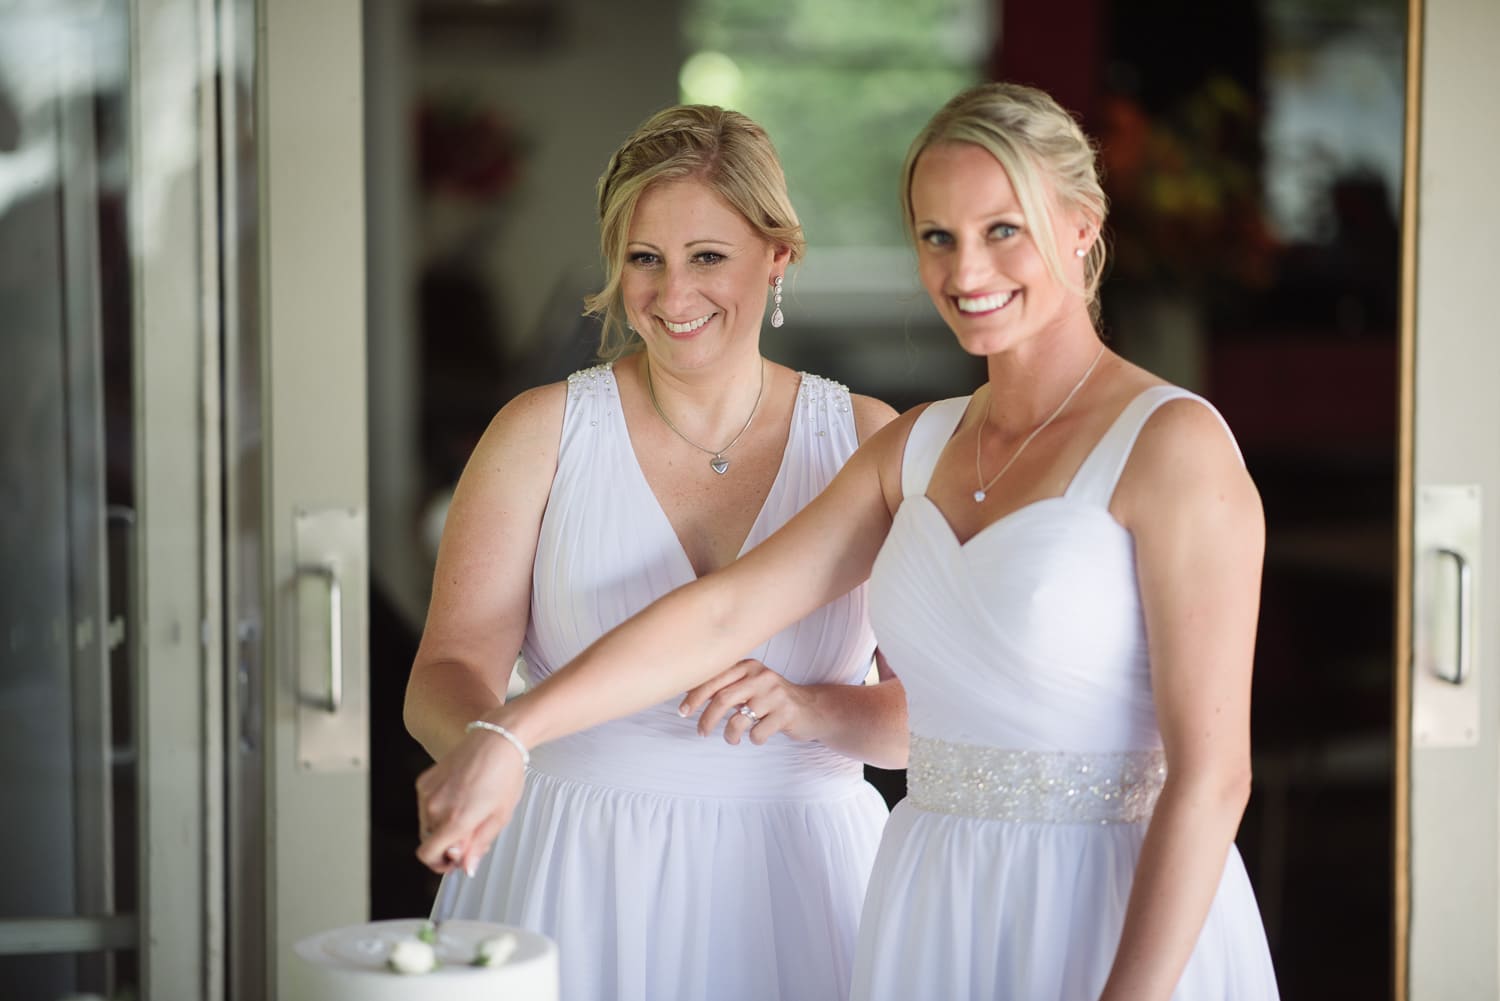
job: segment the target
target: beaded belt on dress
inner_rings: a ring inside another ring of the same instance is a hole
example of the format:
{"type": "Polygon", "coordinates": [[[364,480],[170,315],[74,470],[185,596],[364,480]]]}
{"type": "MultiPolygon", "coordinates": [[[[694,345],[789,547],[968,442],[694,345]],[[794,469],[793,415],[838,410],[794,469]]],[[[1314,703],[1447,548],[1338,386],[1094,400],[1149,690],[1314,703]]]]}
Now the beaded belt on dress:
{"type": "Polygon", "coordinates": [[[1165,757],[1161,750],[1114,752],[1052,752],[1006,749],[945,741],[912,734],[907,774],[909,802],[915,807],[932,812],[1008,821],[1094,824],[1133,823],[1149,819],[1166,777],[1165,757]]]}

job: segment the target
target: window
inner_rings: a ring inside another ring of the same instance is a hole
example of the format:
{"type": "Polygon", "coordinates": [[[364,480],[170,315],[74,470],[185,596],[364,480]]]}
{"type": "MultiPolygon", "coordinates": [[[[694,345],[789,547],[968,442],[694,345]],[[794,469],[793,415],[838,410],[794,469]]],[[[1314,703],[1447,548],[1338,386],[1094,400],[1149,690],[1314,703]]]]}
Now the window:
{"type": "Polygon", "coordinates": [[[905,247],[897,197],[899,170],[908,144],[932,113],[961,88],[977,81],[988,38],[988,4],[977,0],[793,0],[772,6],[756,0],[690,0],[683,30],[690,53],[679,78],[683,101],[716,104],[742,111],[766,127],[782,158],[790,191],[810,244],[818,248],[905,247]]]}

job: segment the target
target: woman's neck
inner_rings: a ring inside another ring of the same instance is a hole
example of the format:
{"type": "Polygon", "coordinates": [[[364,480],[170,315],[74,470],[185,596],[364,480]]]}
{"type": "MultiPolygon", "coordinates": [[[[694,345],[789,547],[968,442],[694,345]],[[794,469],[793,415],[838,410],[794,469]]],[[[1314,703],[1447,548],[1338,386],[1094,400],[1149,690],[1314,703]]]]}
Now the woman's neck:
{"type": "Polygon", "coordinates": [[[644,350],[635,357],[636,374],[648,399],[663,416],[682,433],[708,447],[717,447],[741,431],[754,413],[764,406],[770,380],[770,367],[758,353],[745,353],[741,356],[720,359],[708,365],[690,369],[674,369],[644,350]]]}
{"type": "Polygon", "coordinates": [[[1101,355],[1104,345],[1090,323],[1083,322],[1032,339],[1014,349],[987,358],[988,377],[984,411],[988,426],[1003,434],[1025,434],[1046,419],[1085,379],[1092,380],[1105,360],[1101,355]]]}

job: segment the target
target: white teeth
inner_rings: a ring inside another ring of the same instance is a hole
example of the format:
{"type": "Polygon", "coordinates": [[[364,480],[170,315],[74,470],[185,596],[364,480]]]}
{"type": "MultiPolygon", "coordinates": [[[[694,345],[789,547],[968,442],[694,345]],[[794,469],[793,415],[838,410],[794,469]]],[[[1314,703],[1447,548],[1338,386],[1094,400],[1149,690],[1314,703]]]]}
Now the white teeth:
{"type": "Polygon", "coordinates": [[[994,294],[978,297],[958,297],[956,301],[959,311],[967,313],[978,313],[991,311],[999,308],[1009,303],[1017,292],[1013,291],[1008,293],[994,294]]]}
{"type": "Polygon", "coordinates": [[[685,323],[675,323],[663,319],[662,322],[668,330],[674,333],[681,334],[689,333],[701,327],[709,321],[714,314],[711,313],[695,320],[685,323]]]}

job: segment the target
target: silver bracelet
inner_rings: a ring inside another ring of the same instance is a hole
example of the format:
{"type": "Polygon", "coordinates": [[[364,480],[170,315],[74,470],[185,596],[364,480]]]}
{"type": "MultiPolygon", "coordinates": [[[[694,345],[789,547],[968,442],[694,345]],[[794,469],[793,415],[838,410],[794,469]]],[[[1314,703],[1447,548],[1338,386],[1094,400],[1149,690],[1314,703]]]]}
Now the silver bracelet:
{"type": "Polygon", "coordinates": [[[524,766],[529,766],[531,758],[529,751],[517,736],[503,726],[482,719],[472,721],[466,725],[465,732],[469,733],[481,729],[497,734],[513,745],[520,755],[524,766]]]}

